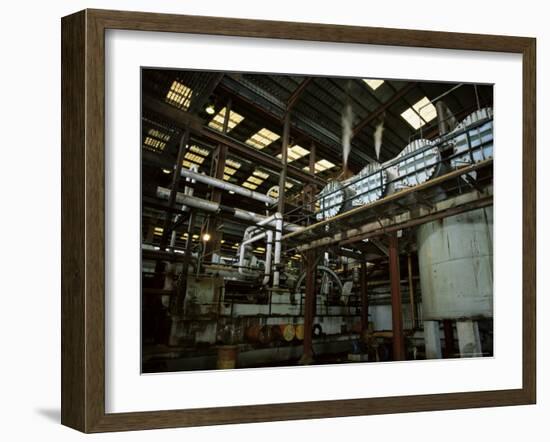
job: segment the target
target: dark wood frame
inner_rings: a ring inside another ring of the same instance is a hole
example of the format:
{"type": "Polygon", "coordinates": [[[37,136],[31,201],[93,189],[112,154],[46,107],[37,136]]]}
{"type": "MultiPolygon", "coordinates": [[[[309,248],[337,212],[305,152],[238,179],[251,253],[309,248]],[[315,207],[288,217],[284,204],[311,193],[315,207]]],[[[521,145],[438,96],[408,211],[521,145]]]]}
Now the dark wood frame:
{"type": "Polygon", "coordinates": [[[536,260],[536,40],[532,38],[329,25],[99,10],[85,10],[62,19],[62,404],[61,420],[63,424],[85,432],[98,432],[299,419],[529,404],[534,404],[536,399],[536,308],[535,304],[536,260]],[[104,176],[105,123],[104,94],[104,33],[105,29],[118,29],[337,42],[519,53],[523,58],[523,385],[521,389],[293,403],[109,414],[105,413],[104,246],[104,199],[105,195],[104,176]]]}

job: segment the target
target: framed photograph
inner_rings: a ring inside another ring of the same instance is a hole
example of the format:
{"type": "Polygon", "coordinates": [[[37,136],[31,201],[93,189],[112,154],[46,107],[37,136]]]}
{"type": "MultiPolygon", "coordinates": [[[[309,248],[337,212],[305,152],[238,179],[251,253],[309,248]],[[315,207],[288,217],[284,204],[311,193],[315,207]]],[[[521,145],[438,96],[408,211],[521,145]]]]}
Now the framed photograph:
{"type": "Polygon", "coordinates": [[[536,401],[535,299],[536,237],[535,38],[96,10],[87,10],[62,18],[62,423],[85,433],[528,404],[536,401]]]}

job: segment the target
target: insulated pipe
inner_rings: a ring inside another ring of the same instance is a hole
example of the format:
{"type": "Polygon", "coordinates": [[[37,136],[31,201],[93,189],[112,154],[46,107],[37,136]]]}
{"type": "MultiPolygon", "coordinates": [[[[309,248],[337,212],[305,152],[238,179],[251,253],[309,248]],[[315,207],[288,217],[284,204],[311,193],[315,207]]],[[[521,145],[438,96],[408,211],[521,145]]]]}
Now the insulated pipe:
{"type": "Polygon", "coordinates": [[[239,253],[239,273],[243,275],[249,274],[254,274],[254,272],[247,271],[244,267],[244,262],[246,251],[247,245],[255,242],[266,237],[267,233],[263,232],[255,236],[251,236],[256,228],[255,226],[250,226],[252,227],[247,228],[244,235],[243,240],[240,246],[239,253]]]}
{"type": "Polygon", "coordinates": [[[281,260],[281,243],[283,224],[283,219],[281,213],[275,213],[275,244],[274,263],[275,269],[273,275],[273,287],[279,287],[280,279],[280,272],[279,268],[281,260]]]}
{"type": "Polygon", "coordinates": [[[266,257],[265,264],[265,269],[264,278],[262,284],[266,286],[269,282],[271,270],[272,253],[273,243],[273,232],[270,230],[268,230],[267,233],[266,257]]]}
{"type": "MultiPolygon", "coordinates": [[[[264,225],[274,227],[276,223],[275,220],[275,215],[268,217],[255,213],[236,208],[229,207],[216,202],[210,201],[178,192],[176,200],[177,203],[196,209],[214,213],[225,213],[233,215],[235,218],[253,222],[259,225],[264,225]]],[[[169,189],[159,186],[157,189],[157,197],[164,199],[168,198],[170,191],[169,189]]],[[[288,223],[284,225],[285,230],[292,232],[302,231],[303,227],[295,224],[288,223]]]]}
{"type": "Polygon", "coordinates": [[[212,177],[194,172],[188,169],[182,168],[181,171],[181,175],[222,190],[231,191],[239,195],[247,197],[272,205],[276,204],[277,200],[261,193],[253,191],[249,189],[212,177]]]}

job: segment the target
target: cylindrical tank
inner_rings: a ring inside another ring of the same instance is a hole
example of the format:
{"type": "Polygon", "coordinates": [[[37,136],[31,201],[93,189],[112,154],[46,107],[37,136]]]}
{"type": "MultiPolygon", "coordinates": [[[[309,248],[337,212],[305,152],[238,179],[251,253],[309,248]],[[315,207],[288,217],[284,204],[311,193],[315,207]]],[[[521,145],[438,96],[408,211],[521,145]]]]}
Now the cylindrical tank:
{"type": "Polygon", "coordinates": [[[248,327],[245,332],[245,336],[249,342],[262,344],[263,345],[268,344],[272,339],[272,330],[271,326],[265,325],[256,324],[248,327]]]}
{"type": "Polygon", "coordinates": [[[462,121],[457,126],[453,132],[462,132],[468,127],[478,123],[475,128],[454,137],[454,154],[451,160],[451,164],[454,168],[479,162],[493,157],[493,112],[492,108],[482,108],[469,115],[462,121]],[[485,121],[485,123],[480,122],[485,121]]]}
{"type": "Polygon", "coordinates": [[[467,212],[421,225],[417,230],[418,256],[419,261],[423,316],[424,320],[432,320],[493,317],[493,211],[492,206],[467,212]]]}
{"type": "Polygon", "coordinates": [[[303,341],[304,337],[305,330],[303,324],[297,324],[295,327],[295,335],[297,340],[302,341],[303,341]]]}
{"type": "Polygon", "coordinates": [[[355,196],[352,201],[352,206],[359,206],[367,204],[380,199],[386,190],[387,176],[387,171],[381,167],[380,163],[370,163],[360,171],[358,175],[345,181],[353,183],[349,186],[353,189],[355,196]]]}
{"type": "Polygon", "coordinates": [[[280,326],[282,334],[283,339],[287,342],[289,342],[293,340],[295,336],[295,328],[293,324],[280,324],[280,326]]]}
{"type": "Polygon", "coordinates": [[[217,350],[217,369],[231,369],[235,368],[237,363],[238,349],[237,345],[226,345],[222,346],[219,346],[217,350]]]}
{"type": "Polygon", "coordinates": [[[319,195],[320,210],[316,213],[316,219],[321,220],[326,219],[334,216],[341,212],[345,211],[351,207],[351,198],[353,195],[353,191],[350,186],[346,186],[345,184],[338,181],[331,181],[323,188],[319,195]]]}
{"type": "Polygon", "coordinates": [[[397,156],[396,158],[387,163],[395,163],[395,165],[388,171],[390,175],[396,175],[397,179],[392,177],[392,186],[395,191],[399,190],[403,188],[415,186],[421,184],[438,175],[441,163],[441,158],[439,150],[432,141],[425,139],[417,139],[408,144],[397,156]]]}

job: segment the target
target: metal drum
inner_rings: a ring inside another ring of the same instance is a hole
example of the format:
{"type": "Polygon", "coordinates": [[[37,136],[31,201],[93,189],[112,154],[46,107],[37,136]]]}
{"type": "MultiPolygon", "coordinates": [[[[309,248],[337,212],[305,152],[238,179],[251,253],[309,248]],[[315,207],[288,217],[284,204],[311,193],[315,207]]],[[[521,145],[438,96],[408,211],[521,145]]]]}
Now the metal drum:
{"type": "Polygon", "coordinates": [[[280,326],[282,334],[284,341],[288,342],[292,341],[295,337],[295,328],[293,324],[280,324],[280,326]]]}
{"type": "Polygon", "coordinates": [[[352,206],[361,206],[380,199],[385,192],[388,179],[386,170],[382,168],[379,163],[370,163],[360,171],[358,175],[352,178],[353,182],[350,187],[352,188],[356,196],[352,199],[352,206]]]}
{"type": "Polygon", "coordinates": [[[238,347],[235,345],[227,345],[223,346],[219,346],[217,349],[217,369],[232,369],[236,367],[238,354],[238,347]]]}
{"type": "Polygon", "coordinates": [[[295,335],[297,340],[302,341],[303,341],[304,337],[304,330],[305,332],[304,325],[302,324],[297,324],[295,328],[295,335]]]}
{"type": "Polygon", "coordinates": [[[425,139],[417,139],[407,145],[391,163],[395,164],[391,168],[390,172],[394,173],[396,177],[392,179],[395,190],[399,190],[403,188],[416,186],[427,181],[438,174],[440,169],[441,159],[439,150],[432,141],[425,139]]]}
{"type": "Polygon", "coordinates": [[[319,220],[330,218],[350,207],[350,201],[354,191],[349,187],[344,187],[343,183],[336,181],[331,181],[323,188],[319,195],[319,210],[315,216],[319,220]]]}
{"type": "Polygon", "coordinates": [[[474,112],[466,117],[463,121],[459,123],[453,132],[463,132],[454,138],[454,154],[451,160],[451,164],[454,168],[479,162],[493,157],[493,112],[492,108],[484,108],[474,112]],[[464,131],[467,127],[474,125],[472,129],[464,131]],[[480,122],[486,120],[485,124],[480,122]]]}
{"type": "Polygon", "coordinates": [[[418,228],[417,235],[423,315],[424,320],[458,319],[486,317],[493,317],[493,239],[492,235],[493,221],[493,208],[489,207],[453,216],[425,224],[418,228]]]}

